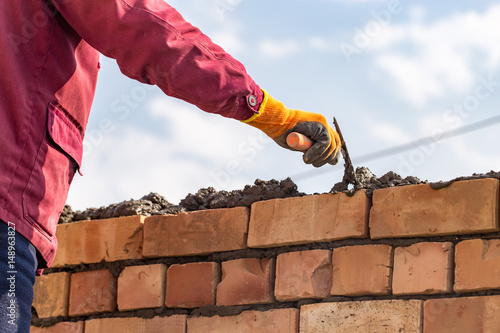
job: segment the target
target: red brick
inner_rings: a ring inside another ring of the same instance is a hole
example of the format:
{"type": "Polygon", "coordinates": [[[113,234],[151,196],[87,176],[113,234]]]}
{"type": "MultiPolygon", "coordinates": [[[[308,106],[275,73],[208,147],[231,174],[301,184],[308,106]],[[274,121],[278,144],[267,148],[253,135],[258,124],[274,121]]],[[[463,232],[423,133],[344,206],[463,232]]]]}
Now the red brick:
{"type": "Polygon", "coordinates": [[[328,250],[311,250],[304,251],[285,253],[278,255],[276,263],[275,296],[278,301],[292,301],[304,298],[323,298],[329,295],[331,287],[332,273],[331,252],[328,250]]]}
{"type": "Polygon", "coordinates": [[[387,188],[373,191],[373,204],[370,216],[370,232],[372,238],[428,236],[490,232],[499,231],[498,216],[499,188],[499,179],[479,179],[475,180],[453,182],[450,186],[435,191],[427,184],[387,188]]]}
{"type": "Polygon", "coordinates": [[[394,255],[394,260],[393,281],[392,288],[393,294],[434,294],[452,291],[453,267],[453,244],[448,242],[444,243],[423,242],[414,244],[408,247],[396,247],[394,255]]]}
{"type": "Polygon", "coordinates": [[[72,274],[71,279],[69,306],[69,316],[72,316],[114,311],[116,308],[116,279],[109,270],[92,271],[82,272],[72,274]]]}
{"type": "Polygon", "coordinates": [[[424,320],[423,333],[433,333],[437,332],[442,333],[476,333],[493,333],[500,332],[500,295],[494,296],[464,297],[457,298],[435,299],[425,301],[424,306],[424,320]]]}
{"type": "Polygon", "coordinates": [[[300,333],[350,333],[357,332],[361,333],[388,332],[421,333],[421,327],[422,301],[416,300],[382,300],[378,301],[366,301],[327,303],[319,303],[302,306],[300,310],[300,333]]]}
{"type": "Polygon", "coordinates": [[[227,209],[215,209],[164,216],[159,215],[148,217],[145,222],[144,233],[144,245],[143,254],[147,257],[180,256],[189,256],[242,249],[246,247],[246,238],[249,215],[249,209],[245,207],[238,207],[227,209]]]}
{"type": "Polygon", "coordinates": [[[273,272],[272,268],[273,260],[269,259],[246,258],[242,259],[233,260],[222,263],[222,279],[217,288],[217,305],[223,306],[249,304],[259,304],[272,302],[272,292],[271,285],[273,277],[273,272]]]}
{"type": "Polygon", "coordinates": [[[228,316],[222,317],[218,316],[208,317],[192,317],[187,319],[187,333],[204,333],[208,332],[227,333],[254,333],[261,332],[284,333],[298,333],[298,317],[299,313],[298,309],[290,308],[285,309],[278,309],[261,312],[262,311],[247,311],[235,316],[228,316]]]}
{"type": "Polygon", "coordinates": [[[220,279],[219,268],[218,264],[214,262],[200,262],[196,263],[190,263],[182,265],[173,265],[168,268],[167,275],[167,284],[165,302],[166,307],[179,308],[193,308],[215,304],[215,294],[217,285],[220,279]]]}
{"type": "Polygon", "coordinates": [[[84,322],[80,321],[78,322],[61,322],[49,327],[42,328],[38,327],[31,326],[30,333],[84,333],[84,322]]]}
{"type": "Polygon", "coordinates": [[[172,315],[174,316],[162,317],[155,317],[148,319],[132,317],[122,318],[112,318],[94,319],[86,321],[85,326],[85,333],[147,333],[158,333],[162,332],[175,333],[186,333],[186,315],[172,315]]]}
{"type": "Polygon", "coordinates": [[[331,295],[348,295],[353,296],[364,295],[389,294],[391,290],[390,284],[392,271],[392,247],[387,245],[363,245],[359,246],[351,246],[335,248],[332,255],[333,273],[331,295]]]}
{"type": "Polygon", "coordinates": [[[60,267],[66,265],[75,265],[83,263],[96,263],[103,260],[109,262],[120,260],[133,259],[138,259],[142,258],[142,232],[144,216],[128,216],[101,220],[83,221],[63,224],[59,224],[57,228],[56,234],[58,241],[58,249],[52,267],[60,267]]]}
{"type": "Polygon", "coordinates": [[[34,286],[34,295],[33,306],[36,310],[39,318],[63,316],[67,316],[68,312],[68,304],[70,281],[70,273],[66,272],[60,272],[47,275],[37,276],[35,285],[34,286]]]}
{"type": "Polygon", "coordinates": [[[129,266],[124,268],[118,278],[117,306],[120,311],[125,311],[145,308],[162,307],[164,304],[166,265],[162,264],[152,264],[154,265],[134,266],[129,266]]]}
{"type": "Polygon", "coordinates": [[[500,289],[500,239],[473,239],[460,242],[457,244],[455,252],[455,280],[454,291],[459,292],[476,291],[490,289],[500,289]]]}
{"type": "Polygon", "coordinates": [[[366,238],[368,233],[367,227],[370,201],[363,191],[358,191],[353,197],[349,197],[342,193],[338,194],[326,194],[262,201],[252,204],[249,228],[248,241],[248,247],[258,247],[279,246],[336,240],[346,238],[366,238]]]}

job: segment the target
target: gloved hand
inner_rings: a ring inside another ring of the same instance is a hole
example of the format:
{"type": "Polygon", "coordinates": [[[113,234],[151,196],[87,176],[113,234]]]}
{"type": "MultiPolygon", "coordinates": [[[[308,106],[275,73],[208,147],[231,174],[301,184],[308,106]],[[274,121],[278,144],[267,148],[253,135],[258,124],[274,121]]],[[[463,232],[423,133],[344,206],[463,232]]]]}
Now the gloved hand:
{"type": "Polygon", "coordinates": [[[259,112],[250,118],[242,121],[261,130],[281,146],[290,150],[297,150],[288,146],[286,142],[287,135],[292,132],[298,132],[303,134],[310,138],[314,143],[303,155],[303,159],[305,163],[318,167],[322,166],[327,163],[334,164],[338,162],[341,145],[339,136],[328,124],[324,116],[319,114],[298,110],[289,109],[281,102],[276,100],[263,90],[264,94],[263,100],[259,108],[259,112]]]}

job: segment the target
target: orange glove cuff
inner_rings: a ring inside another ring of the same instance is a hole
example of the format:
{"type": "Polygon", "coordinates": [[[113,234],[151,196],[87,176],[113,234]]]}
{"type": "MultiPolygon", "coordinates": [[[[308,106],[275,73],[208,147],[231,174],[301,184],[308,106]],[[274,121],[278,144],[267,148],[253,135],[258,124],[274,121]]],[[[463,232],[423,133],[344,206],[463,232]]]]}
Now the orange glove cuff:
{"type": "Polygon", "coordinates": [[[323,115],[299,110],[288,109],[282,102],[275,99],[262,89],[264,93],[264,97],[257,113],[250,118],[242,121],[261,130],[273,139],[283,136],[288,131],[297,125],[298,122],[305,121],[317,122],[322,123],[326,128],[330,128],[323,115]]]}
{"type": "Polygon", "coordinates": [[[320,114],[286,108],[283,103],[271,97],[267,92],[263,90],[264,94],[263,100],[259,108],[258,113],[243,122],[248,124],[261,130],[281,146],[288,149],[295,150],[287,145],[286,140],[286,136],[294,130],[305,135],[311,139],[314,143],[304,154],[303,158],[306,163],[310,163],[316,166],[320,166],[326,163],[335,164],[338,159],[336,157],[341,146],[339,136],[328,124],[325,117],[320,114]]]}

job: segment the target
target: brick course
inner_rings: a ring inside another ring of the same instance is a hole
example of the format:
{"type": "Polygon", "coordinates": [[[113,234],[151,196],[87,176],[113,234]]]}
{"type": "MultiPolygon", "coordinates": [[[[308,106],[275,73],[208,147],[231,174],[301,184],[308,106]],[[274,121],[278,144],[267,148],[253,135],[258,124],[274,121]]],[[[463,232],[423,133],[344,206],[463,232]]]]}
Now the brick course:
{"type": "Polygon", "coordinates": [[[145,257],[189,256],[214,253],[215,252],[236,250],[245,248],[249,214],[248,208],[241,207],[226,209],[216,209],[163,216],[159,215],[148,217],[145,222],[144,229],[144,244],[143,253],[145,257]]]}
{"type": "Polygon", "coordinates": [[[469,297],[434,299],[425,301],[424,306],[424,333],[456,333],[460,332],[469,333],[481,332],[490,333],[500,332],[500,295],[494,296],[469,297]]]}
{"type": "Polygon", "coordinates": [[[186,333],[186,315],[172,315],[174,316],[160,317],[155,317],[148,319],[131,317],[125,318],[108,318],[87,320],[85,324],[85,333],[158,333],[162,332],[175,333],[186,333]]]}
{"type": "Polygon", "coordinates": [[[454,182],[447,187],[435,191],[427,184],[386,188],[373,191],[373,204],[370,215],[370,232],[372,238],[404,237],[419,236],[430,236],[475,233],[494,232],[499,230],[498,217],[499,187],[499,179],[483,179],[454,182]]]}
{"type": "Polygon", "coordinates": [[[454,287],[455,291],[460,292],[479,291],[489,289],[500,289],[500,239],[473,239],[460,242],[457,244],[455,254],[455,283],[454,287]]]}
{"type": "Polygon", "coordinates": [[[84,333],[84,324],[83,320],[78,322],[61,322],[49,327],[42,328],[40,327],[36,327],[32,326],[30,329],[30,333],[84,333]]]}
{"type": "Polygon", "coordinates": [[[208,317],[196,317],[188,318],[187,323],[187,333],[205,333],[209,332],[226,333],[254,333],[261,332],[284,333],[298,333],[298,309],[288,308],[286,309],[278,309],[261,312],[262,311],[247,311],[243,312],[239,315],[222,317],[218,316],[208,317]]]}
{"type": "Polygon", "coordinates": [[[300,308],[300,333],[353,333],[394,332],[417,333],[421,332],[421,324],[422,301],[416,300],[383,300],[379,301],[368,301],[346,302],[324,303],[305,305],[300,308]]]}
{"type": "Polygon", "coordinates": [[[165,303],[166,307],[179,308],[195,308],[207,305],[215,304],[216,287],[220,280],[219,265],[214,262],[199,262],[197,263],[190,263],[182,265],[173,265],[168,268],[167,275],[167,283],[165,303]]]}
{"type": "Polygon", "coordinates": [[[362,238],[367,237],[367,225],[370,201],[363,191],[359,191],[352,198],[342,193],[338,194],[330,194],[314,195],[303,197],[296,197],[256,202],[252,203],[248,237],[248,247],[257,247],[280,246],[316,242],[321,242],[347,238],[362,238]]]}
{"type": "Polygon", "coordinates": [[[160,307],[164,305],[165,287],[166,265],[162,264],[153,264],[155,265],[133,266],[129,266],[124,268],[118,278],[117,303],[119,311],[125,311],[146,308],[160,307]]]}
{"type": "Polygon", "coordinates": [[[431,242],[415,243],[408,247],[396,247],[394,255],[394,264],[392,290],[394,295],[413,294],[432,294],[448,292],[452,292],[453,268],[453,244],[449,242],[439,243],[431,242]]]}
{"type": "Polygon", "coordinates": [[[61,272],[48,275],[37,276],[35,285],[34,286],[34,295],[33,306],[37,312],[38,317],[42,318],[62,316],[67,316],[68,312],[69,291],[70,285],[70,273],[66,272],[61,272]]]}
{"type": "Polygon", "coordinates": [[[275,260],[269,259],[246,258],[228,261],[222,263],[222,278],[220,283],[217,288],[217,305],[224,306],[248,304],[257,304],[270,303],[274,300],[272,298],[273,290],[272,292],[273,273],[272,266],[275,260]]]}
{"type": "Polygon", "coordinates": [[[308,251],[303,251],[279,254],[276,263],[275,296],[278,301],[292,301],[299,300],[303,298],[324,298],[330,293],[332,275],[331,252],[328,250],[312,250],[308,251]]]}
{"type": "Polygon", "coordinates": [[[71,279],[68,316],[86,315],[103,312],[110,312],[116,310],[116,279],[109,270],[100,270],[96,271],[81,272],[72,274],[71,279]]]}
{"type": "Polygon", "coordinates": [[[335,248],[332,255],[333,273],[331,292],[332,295],[347,295],[351,296],[389,294],[391,290],[392,258],[393,251],[391,246],[385,245],[362,245],[360,246],[351,246],[335,248]]]}
{"type": "Polygon", "coordinates": [[[120,260],[133,259],[138,259],[142,258],[142,240],[143,236],[142,232],[144,216],[128,216],[101,220],[84,221],[61,224],[57,226],[56,236],[58,240],[58,247],[52,267],[61,267],[65,265],[74,265],[84,263],[97,263],[103,260],[109,262],[120,260]]]}

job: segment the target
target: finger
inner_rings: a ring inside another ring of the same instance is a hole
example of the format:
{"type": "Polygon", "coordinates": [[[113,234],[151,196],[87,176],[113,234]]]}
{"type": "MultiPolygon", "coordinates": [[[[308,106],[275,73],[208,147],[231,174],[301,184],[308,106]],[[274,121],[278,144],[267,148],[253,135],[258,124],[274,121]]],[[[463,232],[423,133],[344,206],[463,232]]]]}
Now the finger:
{"type": "Polygon", "coordinates": [[[333,150],[332,154],[328,157],[328,159],[327,163],[331,165],[336,165],[340,159],[341,151],[341,149],[340,144],[337,144],[333,150]]]}
{"type": "Polygon", "coordinates": [[[322,151],[319,151],[319,147],[317,152],[312,152],[315,154],[311,156],[313,157],[308,156],[309,163],[316,167],[320,167],[327,163],[331,164],[335,164],[338,162],[337,151],[338,151],[336,142],[331,140],[334,139],[327,131],[324,136],[328,138],[321,140],[322,147],[322,151]]]}
{"type": "Polygon", "coordinates": [[[315,160],[312,164],[312,165],[316,167],[320,167],[330,162],[335,158],[334,153],[335,152],[330,145],[326,151],[315,160]]]}
{"type": "Polygon", "coordinates": [[[312,164],[313,166],[317,168],[321,167],[326,164],[327,164],[327,160],[320,160],[322,161],[317,161],[312,164]]]}
{"type": "Polygon", "coordinates": [[[340,157],[340,148],[334,156],[332,160],[328,162],[328,163],[332,165],[336,165],[339,161],[340,157]]]}
{"type": "Polygon", "coordinates": [[[328,163],[332,164],[336,163],[335,154],[337,148],[337,144],[334,131],[330,128],[328,128],[322,124],[317,122],[304,122],[296,125],[292,130],[295,131],[310,138],[315,143],[303,154],[303,159],[306,164],[311,164],[316,167],[320,167],[328,163]]]}
{"type": "Polygon", "coordinates": [[[337,164],[339,160],[338,155],[332,154],[327,158],[326,163],[330,165],[335,165],[337,164]]]}
{"type": "Polygon", "coordinates": [[[321,148],[322,151],[317,153],[318,154],[307,155],[307,151],[304,155],[303,158],[305,163],[310,164],[311,164],[316,167],[319,167],[327,163],[329,160],[330,152],[329,154],[330,149],[328,145],[326,149],[323,149],[327,145],[322,144],[323,148],[321,148]]]}
{"type": "Polygon", "coordinates": [[[325,164],[336,165],[338,162],[340,158],[340,146],[336,145],[335,142],[332,142],[324,153],[314,161],[312,161],[313,166],[318,167],[322,166],[325,164]]]}
{"type": "Polygon", "coordinates": [[[330,149],[331,143],[331,139],[329,134],[327,130],[323,126],[319,126],[320,130],[318,130],[312,138],[316,142],[304,153],[304,161],[309,164],[318,163],[322,159],[326,158],[330,149]]]}

